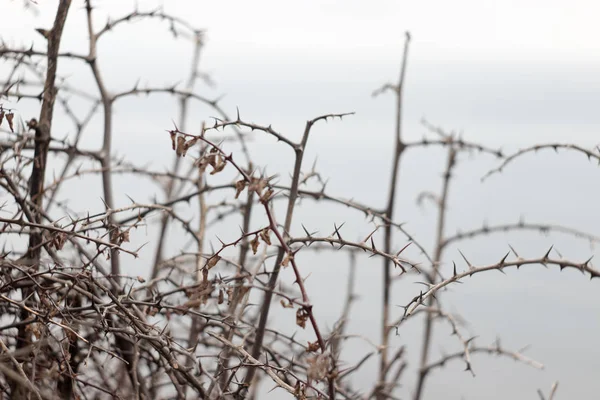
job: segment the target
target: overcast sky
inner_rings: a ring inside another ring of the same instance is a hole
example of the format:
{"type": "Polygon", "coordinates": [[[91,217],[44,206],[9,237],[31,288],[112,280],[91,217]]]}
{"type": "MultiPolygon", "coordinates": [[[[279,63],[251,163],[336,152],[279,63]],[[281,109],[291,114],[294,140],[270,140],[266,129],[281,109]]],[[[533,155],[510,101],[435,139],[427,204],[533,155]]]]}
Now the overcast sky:
{"type": "MultiPolygon", "coordinates": [[[[397,78],[405,30],[412,34],[405,97],[405,137],[413,141],[425,134],[420,118],[491,146],[512,150],[538,142],[572,142],[591,147],[600,143],[600,23],[599,1],[496,1],[474,0],[440,1],[170,1],[164,2],[164,9],[206,30],[206,45],[202,54],[201,71],[209,73],[217,86],[196,85],[199,93],[211,98],[226,94],[221,104],[232,115],[239,106],[242,118],[273,127],[291,137],[299,138],[306,120],[325,113],[355,111],[357,115],[317,127],[310,141],[307,163],[318,157],[319,172],[330,179],[328,189],[339,196],[356,199],[381,208],[385,202],[393,135],[393,97],[389,94],[373,99],[370,92],[397,78]]],[[[561,272],[540,267],[503,274],[496,273],[475,277],[443,297],[450,311],[459,311],[482,346],[501,336],[503,345],[515,349],[532,344],[527,354],[548,365],[543,372],[510,361],[481,356],[473,358],[476,378],[470,376],[459,361],[431,375],[425,399],[536,399],[538,387],[547,392],[554,380],[560,380],[558,399],[594,399],[599,391],[600,351],[596,343],[600,328],[600,284],[572,271],[561,272]]],[[[498,163],[489,157],[460,157],[449,203],[448,232],[480,226],[485,219],[490,223],[515,222],[523,215],[527,221],[559,223],[599,235],[600,217],[598,209],[600,169],[580,155],[549,152],[527,157],[482,184],[479,178],[498,163]]],[[[173,40],[165,23],[143,22],[121,27],[99,44],[100,63],[110,92],[129,90],[139,78],[142,85],[162,86],[186,80],[192,46],[184,40],[173,40]]],[[[177,115],[177,103],[165,96],[119,100],[117,104],[114,152],[160,171],[171,165],[172,155],[165,131],[177,115]]],[[[437,150],[408,152],[401,167],[398,219],[430,248],[436,215],[432,207],[418,208],[414,202],[421,190],[439,191],[445,152],[437,150]]],[[[474,264],[493,264],[505,254],[509,243],[526,256],[540,256],[553,243],[565,257],[582,261],[599,252],[584,242],[562,235],[517,234],[499,235],[459,245],[474,264]]],[[[343,294],[346,257],[323,253],[305,253],[303,266],[313,274],[307,282],[319,318],[331,327],[339,312],[341,298],[332,298],[331,284],[338,283],[343,294]]],[[[22,10],[23,0],[4,1],[0,15],[1,37],[11,45],[42,44],[34,28],[50,27],[57,1],[38,0],[39,15],[22,10]]],[[[359,266],[360,297],[349,330],[378,339],[379,259],[364,259],[359,266]]],[[[327,235],[341,221],[350,239],[364,237],[373,227],[356,212],[305,201],[297,219],[327,235]]],[[[257,135],[250,146],[256,161],[286,179],[292,169],[290,150],[257,135]]],[[[85,19],[81,1],[73,1],[61,50],[86,53],[85,19]]],[[[74,209],[103,209],[97,184],[77,182],[66,185],[64,194],[74,209]]],[[[142,202],[155,195],[156,187],[133,177],[119,177],[116,182],[119,204],[127,204],[127,194],[142,202]]],[[[95,92],[89,72],[77,62],[61,60],[60,71],[69,84],[95,92]]],[[[410,362],[418,360],[420,325],[415,323],[393,339],[393,346],[408,345],[410,362]]],[[[131,10],[134,2],[96,0],[98,27],[109,13],[114,19],[131,10]]],[[[441,323],[434,355],[457,348],[449,328],[441,323]]],[[[404,304],[422,288],[409,283],[399,285],[394,293],[394,304],[404,304]]],[[[214,113],[197,104],[188,126],[194,128],[214,113]]],[[[356,377],[355,384],[370,387],[376,366],[374,362],[356,377]]],[[[37,103],[22,101],[17,108],[26,120],[37,113],[37,103]]],[[[407,399],[414,388],[414,369],[410,369],[399,394],[407,399]]],[[[369,350],[361,341],[349,343],[349,361],[369,350]]],[[[129,264],[136,275],[152,256],[151,245],[137,264],[129,264]]],[[[96,149],[101,139],[95,133],[84,138],[83,145],[96,149]]],[[[154,232],[151,228],[133,238],[140,243],[153,240],[154,232]]],[[[465,268],[455,248],[447,253],[445,268],[454,260],[465,268]]],[[[225,236],[238,221],[209,232],[225,236]]],[[[137,1],[141,10],[147,10],[163,2],[137,1]]],[[[56,126],[72,134],[72,127],[63,118],[56,126]]],[[[398,248],[407,242],[397,237],[398,248]]],[[[292,230],[301,235],[299,223],[292,230]]],[[[92,126],[99,130],[99,117],[92,126]]]]}

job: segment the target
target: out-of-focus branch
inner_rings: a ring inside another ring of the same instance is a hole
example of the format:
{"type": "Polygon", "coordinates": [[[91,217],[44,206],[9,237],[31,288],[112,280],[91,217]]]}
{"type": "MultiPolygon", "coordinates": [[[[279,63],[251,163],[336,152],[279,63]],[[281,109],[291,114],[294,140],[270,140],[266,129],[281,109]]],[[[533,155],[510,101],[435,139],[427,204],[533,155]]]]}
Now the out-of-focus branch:
{"type": "MultiPolygon", "coordinates": [[[[405,78],[409,46],[411,37],[409,32],[405,33],[405,41],[399,78],[397,86],[388,86],[395,92],[396,96],[395,140],[395,144],[391,172],[391,180],[388,189],[389,192],[385,214],[387,218],[393,221],[398,183],[399,169],[401,157],[406,147],[402,137],[402,128],[403,94],[405,83],[405,78]]],[[[378,383],[378,387],[376,395],[378,400],[385,400],[385,388],[386,374],[388,362],[389,338],[390,327],[389,325],[392,279],[391,264],[389,258],[384,258],[383,265],[381,335],[381,344],[378,383]]],[[[384,232],[384,253],[390,253],[392,244],[392,228],[391,224],[386,224],[384,232]]]]}

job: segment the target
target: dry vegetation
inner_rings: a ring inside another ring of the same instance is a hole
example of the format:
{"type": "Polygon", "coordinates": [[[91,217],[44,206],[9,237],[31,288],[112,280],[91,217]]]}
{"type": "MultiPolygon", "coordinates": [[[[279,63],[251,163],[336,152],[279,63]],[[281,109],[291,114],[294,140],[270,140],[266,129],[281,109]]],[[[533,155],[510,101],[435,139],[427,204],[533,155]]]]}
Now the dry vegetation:
{"type": "MultiPolygon", "coordinates": [[[[301,140],[296,142],[270,126],[246,122],[238,112],[230,118],[217,102],[190,91],[200,77],[197,66],[203,45],[203,32],[180,19],[155,11],[137,11],[108,21],[104,27],[92,25],[93,5],[85,0],[85,13],[75,14],[68,9],[81,6],[60,0],[52,29],[40,31],[48,46],[0,47],[3,63],[0,116],[1,127],[0,184],[2,189],[1,236],[5,250],[0,257],[0,389],[8,399],[80,399],[260,398],[259,382],[267,382],[283,398],[398,399],[400,382],[409,382],[414,400],[422,399],[429,372],[457,358],[472,372],[471,354],[481,352],[508,357],[540,369],[541,364],[498,344],[488,347],[477,346],[460,325],[458,317],[444,309],[440,291],[475,274],[540,264],[561,269],[575,268],[592,278],[600,276],[585,254],[578,260],[565,260],[551,250],[532,259],[521,258],[515,249],[485,265],[474,265],[464,256],[448,275],[439,268],[451,243],[500,231],[535,230],[543,232],[557,230],[596,242],[592,235],[554,225],[520,223],[490,226],[452,236],[445,233],[448,191],[459,154],[466,152],[498,158],[498,172],[517,158],[545,148],[565,149],[599,161],[599,150],[561,144],[544,144],[508,155],[426,124],[430,135],[420,141],[408,142],[402,135],[402,92],[409,55],[410,35],[406,35],[399,78],[373,94],[393,93],[397,106],[393,161],[384,209],[330,195],[317,172],[306,166],[304,157],[313,129],[323,122],[352,123],[350,114],[321,115],[306,122],[301,140]],[[134,87],[119,93],[108,93],[97,60],[97,43],[118,25],[141,19],[166,21],[178,38],[194,42],[193,65],[185,87],[134,87]],[[166,174],[113,158],[113,115],[116,100],[130,95],[168,93],[180,104],[180,114],[174,126],[155,129],[173,149],[173,168],[166,174]],[[436,204],[438,215],[434,250],[430,252],[397,221],[398,177],[402,156],[412,148],[443,147],[448,153],[440,192],[423,196],[436,204]],[[344,340],[353,336],[346,326],[351,314],[357,253],[365,253],[382,260],[381,336],[375,348],[367,346],[358,364],[344,362],[344,340]],[[329,330],[317,317],[297,254],[328,246],[349,254],[346,301],[336,324],[329,330]],[[361,241],[350,241],[340,225],[328,236],[310,232],[293,214],[301,197],[362,211],[375,228],[361,241]],[[250,131],[274,137],[294,152],[290,186],[261,172],[269,160],[254,160],[243,142],[250,131]],[[101,173],[104,209],[71,210],[61,202],[61,190],[66,180],[101,173]],[[163,202],[116,204],[112,178],[116,172],[152,178],[164,192],[163,202]],[[123,262],[150,250],[133,248],[128,244],[149,215],[161,215],[152,260],[136,277],[123,273],[123,262]],[[416,376],[406,374],[405,348],[393,348],[389,342],[407,320],[423,314],[423,342],[416,376]],[[90,45],[86,53],[61,53],[59,49],[65,22],[86,15],[90,45]],[[97,88],[96,94],[82,93],[60,77],[60,62],[68,58],[89,69],[97,88]],[[436,320],[449,323],[462,350],[435,361],[430,355],[436,320]],[[191,99],[208,104],[219,118],[207,119],[199,132],[192,133],[185,126],[191,99]],[[405,277],[425,283],[400,310],[390,303],[395,283],[405,277]],[[284,307],[299,329],[310,332],[311,341],[305,342],[267,318],[274,307],[284,307]],[[353,385],[352,377],[370,357],[378,358],[378,380],[366,391],[353,385]],[[100,149],[85,149],[78,144],[95,114],[102,116],[103,143],[100,149]],[[222,222],[225,216],[242,227],[237,240],[226,243],[211,235],[209,225],[222,222]],[[166,258],[171,228],[184,230],[192,242],[188,252],[166,258]],[[77,132],[70,138],[52,128],[54,115],[73,120],[77,132]],[[39,116],[18,115],[17,101],[39,101],[39,116]],[[76,115],[66,97],[86,99],[91,104],[87,115],[76,115]],[[179,204],[188,203],[197,208],[196,220],[176,212],[179,204]],[[54,177],[46,173],[52,160],[61,160],[62,172],[54,177]],[[208,196],[217,190],[227,194],[228,201],[212,204],[208,196]],[[292,269],[296,281],[281,282],[281,270],[292,269]],[[403,255],[408,246],[420,257],[412,260],[403,255]],[[288,204],[276,212],[273,203],[276,198],[288,204]],[[78,167],[83,159],[95,167],[84,171],[78,167]],[[309,190],[309,180],[322,186],[321,190],[309,190]],[[210,251],[208,242],[221,244],[210,251]],[[232,155],[232,145],[242,150],[232,155]]],[[[548,396],[540,398],[554,398],[555,385],[548,396]]]]}

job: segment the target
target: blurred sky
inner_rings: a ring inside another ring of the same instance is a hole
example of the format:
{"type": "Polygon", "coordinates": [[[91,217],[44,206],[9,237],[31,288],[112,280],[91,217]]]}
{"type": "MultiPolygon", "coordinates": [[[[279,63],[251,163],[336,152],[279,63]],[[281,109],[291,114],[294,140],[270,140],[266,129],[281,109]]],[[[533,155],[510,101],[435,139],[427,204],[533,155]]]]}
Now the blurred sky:
{"type": "MultiPolygon", "coordinates": [[[[216,87],[198,84],[196,90],[210,99],[225,94],[221,104],[233,116],[238,106],[243,119],[272,126],[291,138],[299,138],[306,120],[325,113],[355,111],[357,115],[315,127],[306,160],[307,169],[318,157],[317,168],[329,180],[328,191],[382,208],[385,202],[392,149],[394,101],[390,93],[373,99],[370,94],[381,85],[397,79],[405,30],[412,34],[405,95],[404,134],[409,141],[421,138],[426,131],[420,123],[422,118],[484,144],[512,151],[535,143],[572,142],[591,147],[600,143],[600,23],[600,3],[593,1],[475,1],[179,1],[137,1],[141,11],[162,4],[166,10],[207,31],[200,69],[215,81],[216,87]]],[[[479,336],[477,344],[490,344],[498,335],[506,347],[517,349],[531,343],[527,354],[548,366],[541,372],[512,361],[474,355],[475,379],[457,361],[430,376],[425,399],[536,399],[538,387],[547,393],[553,381],[560,380],[557,399],[594,399],[599,391],[600,351],[596,343],[600,327],[600,284],[572,271],[547,270],[541,267],[476,276],[443,295],[449,311],[457,311],[470,323],[469,331],[479,336]]],[[[487,156],[461,156],[451,188],[447,232],[518,220],[562,224],[597,234],[600,223],[598,208],[600,170],[579,154],[543,152],[526,157],[481,184],[480,177],[498,162],[487,156]]],[[[99,62],[110,92],[129,90],[139,78],[141,86],[162,86],[186,81],[192,46],[185,39],[173,40],[165,23],[147,21],[119,27],[99,43],[99,62]]],[[[164,95],[119,100],[116,108],[114,153],[158,171],[170,167],[173,155],[165,131],[177,117],[177,102],[164,95]]],[[[402,163],[397,207],[399,220],[431,249],[436,216],[433,206],[417,207],[415,200],[423,190],[439,191],[446,152],[436,149],[408,151],[402,163]]],[[[532,232],[493,236],[458,245],[474,265],[493,264],[507,252],[509,242],[526,257],[539,257],[554,243],[564,257],[582,261],[599,252],[581,240],[562,235],[541,236],[532,232]]],[[[328,252],[305,253],[299,261],[311,276],[307,283],[318,316],[326,327],[332,327],[340,311],[348,258],[328,252]]],[[[5,1],[0,15],[1,37],[8,45],[44,44],[33,28],[50,27],[57,1],[37,0],[39,15],[23,10],[23,1],[5,1]]],[[[378,340],[381,260],[364,258],[358,266],[360,300],[354,308],[350,330],[378,340]]],[[[349,239],[363,238],[373,227],[357,212],[305,200],[296,216],[309,228],[329,235],[335,223],[347,222],[344,229],[349,239]]],[[[254,159],[271,173],[278,172],[284,184],[292,169],[292,152],[270,138],[254,135],[250,147],[254,159]]],[[[74,180],[65,185],[64,196],[75,210],[103,210],[98,182],[74,180]]],[[[61,50],[86,53],[87,44],[83,1],[73,1],[61,50]]],[[[407,345],[410,365],[399,395],[407,399],[414,388],[414,367],[418,357],[420,324],[412,322],[393,339],[393,346],[407,345]]],[[[116,180],[118,204],[128,204],[126,194],[142,202],[156,196],[156,186],[138,178],[122,175],[116,180]]],[[[89,71],[77,61],[61,60],[60,69],[68,84],[96,93],[89,71]]],[[[117,18],[132,10],[134,2],[97,0],[97,26],[101,28],[108,15],[117,18]]],[[[440,323],[432,356],[458,349],[449,327],[440,323]]],[[[422,288],[406,281],[394,289],[394,304],[403,305],[422,288]]],[[[187,124],[191,131],[215,113],[196,102],[187,124]]],[[[140,260],[124,263],[131,273],[144,275],[153,250],[150,244],[140,260]]],[[[101,143],[99,115],[81,145],[94,149],[101,143]]],[[[369,388],[375,376],[375,362],[366,365],[353,382],[369,388]]],[[[370,349],[362,340],[348,341],[347,360],[355,360],[370,349]]],[[[237,233],[237,219],[209,231],[229,240],[237,233]]],[[[37,114],[38,104],[24,100],[16,106],[25,120],[37,114]]],[[[155,226],[137,232],[133,240],[142,244],[155,238],[155,226]]],[[[453,261],[465,267],[455,247],[446,254],[444,268],[449,272],[453,261]]],[[[271,318],[294,331],[293,315],[277,312],[271,318]]],[[[55,128],[72,134],[73,126],[64,118],[56,120],[55,128]]],[[[178,253],[180,233],[174,232],[169,255],[178,253]]],[[[75,110],[86,111],[86,102],[72,101],[75,110]]],[[[398,249],[407,241],[396,234],[398,249]]],[[[286,271],[281,278],[293,282],[290,271],[286,271]]],[[[294,224],[293,233],[302,234],[300,224],[294,224]]]]}

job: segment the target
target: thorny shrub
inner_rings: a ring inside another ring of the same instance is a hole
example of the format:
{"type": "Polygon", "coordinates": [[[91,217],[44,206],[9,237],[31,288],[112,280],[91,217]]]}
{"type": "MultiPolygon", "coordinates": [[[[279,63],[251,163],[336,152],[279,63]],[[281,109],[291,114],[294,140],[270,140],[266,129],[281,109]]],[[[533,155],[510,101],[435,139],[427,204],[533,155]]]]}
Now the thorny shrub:
{"type": "MultiPolygon", "coordinates": [[[[431,347],[433,322],[440,320],[450,324],[462,350],[436,361],[425,356],[417,370],[414,398],[420,400],[428,373],[453,359],[461,359],[472,373],[471,353],[482,352],[506,356],[539,368],[541,364],[500,346],[480,347],[462,329],[458,316],[443,309],[440,291],[467,277],[484,272],[537,264],[578,269],[594,278],[600,276],[590,261],[578,262],[555,257],[551,250],[537,258],[523,259],[514,251],[486,265],[472,265],[465,256],[466,270],[454,265],[451,275],[439,269],[449,242],[505,230],[535,229],[545,232],[563,227],[520,223],[482,229],[455,236],[444,236],[448,189],[458,155],[465,152],[485,153],[499,159],[498,172],[518,157],[546,148],[571,150],[600,161],[600,152],[572,145],[548,144],[525,149],[511,155],[463,139],[426,123],[431,135],[418,142],[405,141],[401,127],[402,93],[410,40],[407,33],[399,82],[382,86],[374,95],[390,90],[397,98],[396,142],[385,210],[329,195],[324,186],[315,192],[305,188],[309,178],[323,182],[315,168],[307,173],[303,161],[312,128],[322,121],[341,119],[351,114],[327,114],[308,121],[298,143],[271,127],[228,117],[218,104],[193,92],[194,82],[202,77],[197,68],[204,35],[185,21],[157,10],[133,12],[107,22],[103,28],[94,27],[92,3],[84,1],[90,46],[88,53],[62,53],[58,51],[71,0],[60,0],[52,29],[39,31],[48,45],[17,48],[1,45],[0,55],[10,67],[3,79],[0,125],[3,129],[0,164],[0,185],[2,189],[2,237],[6,250],[0,258],[0,307],[2,314],[0,333],[0,387],[6,397],[47,399],[94,398],[258,398],[260,381],[300,399],[315,398],[330,399],[397,398],[406,365],[404,349],[390,346],[390,336],[416,315],[424,314],[423,353],[431,347]],[[114,94],[107,92],[97,61],[97,43],[117,26],[141,19],[154,19],[166,22],[175,36],[191,39],[195,45],[187,87],[137,87],[114,94]],[[141,168],[112,156],[114,102],[121,97],[165,92],[180,101],[181,120],[168,133],[175,160],[171,172],[163,173],[141,168]],[[440,220],[434,251],[430,253],[396,221],[397,176],[402,155],[412,148],[444,147],[448,157],[440,196],[424,194],[436,201],[440,220]],[[343,362],[344,340],[353,336],[347,331],[353,292],[356,253],[365,253],[383,260],[381,340],[354,365],[343,362]],[[343,311],[331,330],[317,316],[296,254],[326,245],[348,253],[353,261],[348,267],[349,287],[343,311]],[[318,236],[293,218],[300,197],[330,202],[363,212],[376,227],[361,241],[349,241],[337,224],[328,236],[318,236]],[[271,136],[295,152],[289,187],[261,171],[269,160],[251,160],[244,142],[248,131],[271,136]],[[111,177],[124,172],[154,179],[164,190],[164,202],[115,204],[111,177]],[[64,182],[74,177],[87,177],[97,173],[102,179],[104,210],[72,210],[58,197],[64,182]],[[149,250],[130,248],[130,241],[151,215],[160,215],[154,258],[140,276],[125,275],[122,260],[149,250]],[[67,57],[89,68],[100,95],[84,94],[60,78],[57,61],[67,57]],[[390,301],[394,281],[416,275],[426,284],[397,314],[390,301]],[[198,134],[189,133],[184,127],[191,98],[209,106],[221,117],[205,122],[198,134]],[[78,143],[98,110],[102,109],[104,143],[99,150],[84,150],[78,143]],[[312,339],[305,342],[267,319],[272,308],[281,306],[312,339]],[[193,240],[192,250],[169,258],[163,255],[169,244],[167,231],[176,224],[193,240]],[[210,221],[222,221],[226,217],[241,220],[241,232],[235,241],[225,242],[210,235],[210,221]],[[351,377],[371,355],[379,359],[378,378],[369,389],[354,386],[351,377]],[[39,116],[26,123],[15,121],[15,109],[5,106],[20,100],[41,101],[39,116]],[[77,127],[75,137],[64,139],[52,126],[57,102],[77,127]],[[88,113],[83,118],[72,110],[67,96],[80,96],[92,102],[88,113]],[[198,220],[190,220],[176,212],[180,203],[198,204],[198,220]],[[209,205],[209,193],[229,189],[229,200],[209,205]],[[46,172],[48,162],[63,159],[61,174],[52,177],[46,172]],[[421,252],[421,259],[413,261],[402,256],[408,246],[421,252]],[[231,140],[247,157],[241,162],[229,149],[231,140]],[[288,200],[284,213],[274,211],[274,199],[288,200]],[[281,269],[293,270],[294,282],[282,282],[281,269]],[[392,233],[406,239],[400,248],[392,248],[392,233]],[[223,176],[221,185],[207,185],[207,176],[223,176]],[[97,166],[85,171],[76,164],[83,159],[97,166]],[[221,245],[207,253],[207,241],[217,239],[221,245]],[[258,229],[250,229],[251,215],[260,223],[258,229]],[[291,234],[302,227],[304,237],[291,234]],[[187,163],[189,173],[180,172],[187,163]]],[[[571,230],[575,234],[595,241],[596,237],[571,230]]]]}

